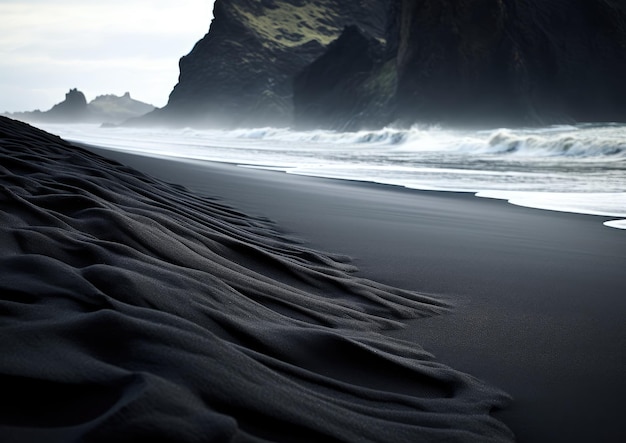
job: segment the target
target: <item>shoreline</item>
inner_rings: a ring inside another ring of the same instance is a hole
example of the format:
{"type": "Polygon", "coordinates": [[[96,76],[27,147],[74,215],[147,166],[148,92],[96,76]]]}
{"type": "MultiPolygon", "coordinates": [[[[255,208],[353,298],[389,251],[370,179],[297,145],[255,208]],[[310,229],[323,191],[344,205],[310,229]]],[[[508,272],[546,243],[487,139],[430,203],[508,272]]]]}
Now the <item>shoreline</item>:
{"type": "MultiPolygon", "coordinates": [[[[135,151],[127,149],[118,149],[111,147],[105,147],[78,141],[70,141],[70,143],[87,150],[91,149],[95,152],[112,152],[115,159],[118,153],[122,159],[135,157],[165,161],[171,161],[190,165],[203,166],[210,168],[218,168],[223,167],[283,174],[295,177],[302,177],[312,179],[343,183],[384,188],[389,187],[400,192],[404,191],[422,193],[447,194],[499,201],[511,205],[533,210],[545,211],[554,213],[596,217],[601,224],[612,229],[626,230],[626,221],[622,215],[610,214],[592,211],[584,212],[565,209],[556,209],[549,207],[518,202],[516,198],[507,199],[507,197],[500,196],[501,191],[472,191],[437,189],[414,188],[396,184],[365,180],[328,177],[304,174],[290,173],[286,171],[281,167],[276,167],[269,165],[263,166],[231,162],[227,162],[162,155],[140,151],[135,151]]],[[[523,194],[524,190],[518,192],[523,194]]]]}
{"type": "Polygon", "coordinates": [[[489,190],[463,190],[428,188],[420,188],[405,186],[400,184],[386,183],[369,180],[361,180],[353,178],[340,178],[328,176],[292,173],[288,172],[286,168],[267,165],[248,164],[239,162],[220,161],[163,155],[138,150],[126,149],[120,149],[113,147],[104,147],[80,141],[70,141],[74,144],[89,149],[90,145],[95,149],[101,149],[122,154],[180,162],[192,164],[221,165],[271,172],[278,172],[290,175],[328,180],[335,180],[379,186],[387,186],[421,192],[442,192],[455,194],[470,195],[480,198],[504,201],[509,204],[526,208],[580,215],[588,215],[601,217],[607,219],[601,224],[612,229],[626,230],[626,213],[618,212],[603,212],[593,209],[574,209],[567,206],[542,203],[537,203],[534,199],[528,200],[527,194],[551,195],[553,199],[562,195],[567,196],[567,193],[555,192],[511,191],[489,190]]]}
{"type": "Polygon", "coordinates": [[[359,276],[455,301],[454,313],[410,322],[406,328],[388,334],[420,344],[442,362],[477,377],[513,395],[513,407],[498,414],[522,442],[563,441],[616,441],[626,435],[620,418],[624,411],[622,401],[626,396],[626,383],[621,375],[626,371],[626,325],[626,301],[622,295],[626,292],[626,242],[621,232],[601,225],[604,217],[527,208],[496,200],[476,198],[469,194],[416,190],[369,183],[307,177],[221,164],[165,160],[91,147],[98,152],[170,182],[177,182],[200,194],[217,196],[222,202],[252,214],[268,217],[289,233],[306,240],[312,247],[352,256],[359,276]]]}

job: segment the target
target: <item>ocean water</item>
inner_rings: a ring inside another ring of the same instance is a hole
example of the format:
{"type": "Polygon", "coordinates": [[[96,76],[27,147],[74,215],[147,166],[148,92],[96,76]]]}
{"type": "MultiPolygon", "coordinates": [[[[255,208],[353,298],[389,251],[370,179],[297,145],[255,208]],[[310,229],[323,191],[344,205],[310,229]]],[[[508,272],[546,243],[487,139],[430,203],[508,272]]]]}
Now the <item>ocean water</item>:
{"type": "Polygon", "coordinates": [[[513,204],[549,210],[610,216],[615,219],[604,224],[610,227],[626,230],[626,124],[583,124],[574,126],[555,126],[539,128],[474,131],[415,126],[410,129],[387,129],[349,133],[322,131],[297,132],[286,128],[261,128],[226,131],[217,130],[137,128],[101,128],[95,125],[38,125],[43,129],[69,140],[93,144],[112,149],[150,155],[229,163],[251,168],[262,168],[294,174],[382,183],[417,189],[472,192],[480,197],[504,199],[513,204]]]}

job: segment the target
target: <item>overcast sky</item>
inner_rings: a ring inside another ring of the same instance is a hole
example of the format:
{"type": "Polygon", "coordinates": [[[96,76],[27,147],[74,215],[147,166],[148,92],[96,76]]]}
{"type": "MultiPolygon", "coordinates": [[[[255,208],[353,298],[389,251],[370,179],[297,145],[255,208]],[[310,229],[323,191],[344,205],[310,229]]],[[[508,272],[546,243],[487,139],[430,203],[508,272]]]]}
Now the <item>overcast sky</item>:
{"type": "Polygon", "coordinates": [[[77,88],[84,92],[88,101],[102,94],[122,95],[128,91],[133,98],[161,107],[167,103],[167,98],[178,78],[178,60],[192,49],[193,45],[209,31],[214,0],[0,0],[0,112],[30,111],[35,109],[46,110],[63,100],[69,88],[77,88]]]}

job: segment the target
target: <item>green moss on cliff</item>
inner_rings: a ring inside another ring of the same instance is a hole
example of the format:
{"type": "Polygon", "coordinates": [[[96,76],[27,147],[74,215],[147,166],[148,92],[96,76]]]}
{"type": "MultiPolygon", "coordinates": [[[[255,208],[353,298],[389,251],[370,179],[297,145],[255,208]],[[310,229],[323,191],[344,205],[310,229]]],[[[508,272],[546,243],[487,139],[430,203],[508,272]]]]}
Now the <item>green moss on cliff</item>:
{"type": "Polygon", "coordinates": [[[292,47],[314,40],[325,46],[335,39],[342,32],[335,24],[337,14],[334,8],[335,2],[320,0],[299,4],[294,4],[287,2],[275,2],[277,7],[264,9],[262,14],[257,14],[253,11],[236,5],[235,10],[248,29],[252,30],[264,40],[281,46],[292,47]]]}

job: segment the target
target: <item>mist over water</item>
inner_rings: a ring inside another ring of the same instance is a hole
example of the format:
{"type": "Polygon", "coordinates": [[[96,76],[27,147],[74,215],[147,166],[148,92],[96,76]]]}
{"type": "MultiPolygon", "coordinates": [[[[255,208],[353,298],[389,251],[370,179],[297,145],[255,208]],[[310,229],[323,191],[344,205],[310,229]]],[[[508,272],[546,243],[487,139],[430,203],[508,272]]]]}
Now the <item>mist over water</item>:
{"type": "MultiPolygon", "coordinates": [[[[263,128],[226,131],[215,130],[136,128],[102,128],[92,125],[46,125],[41,128],[65,138],[117,150],[160,156],[231,163],[243,166],[283,171],[287,173],[389,184],[417,189],[472,192],[482,197],[505,199],[514,204],[544,209],[626,218],[626,125],[612,124],[590,124],[526,129],[499,129],[484,131],[453,130],[434,127],[424,128],[417,126],[407,130],[391,129],[345,133],[322,131],[297,132],[284,128],[263,128]]],[[[612,227],[626,229],[626,220],[606,223],[612,227]]]]}

